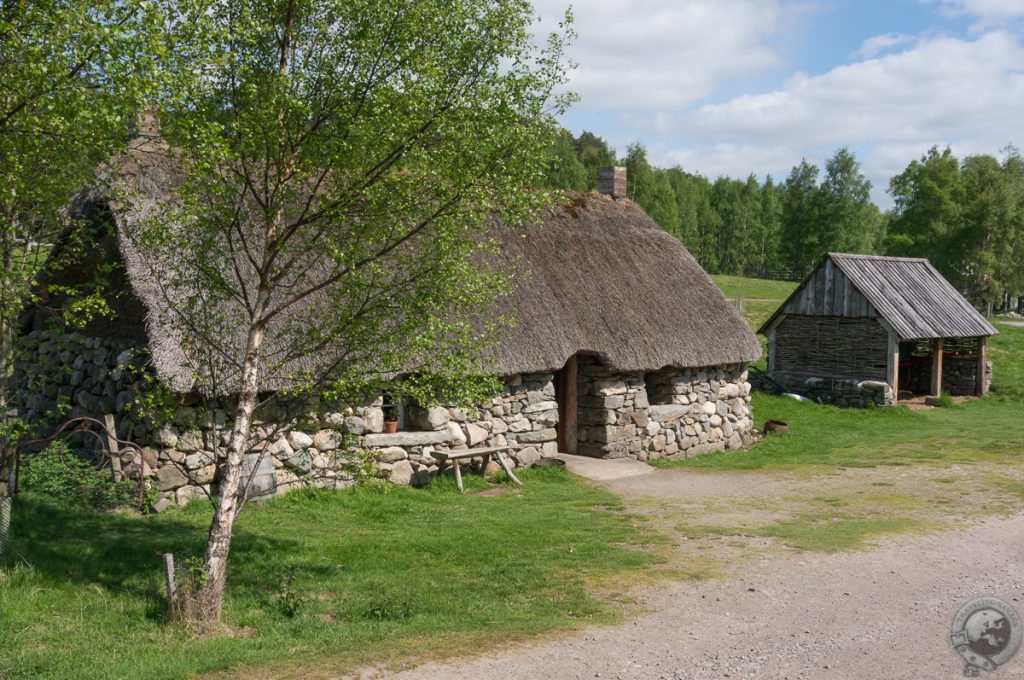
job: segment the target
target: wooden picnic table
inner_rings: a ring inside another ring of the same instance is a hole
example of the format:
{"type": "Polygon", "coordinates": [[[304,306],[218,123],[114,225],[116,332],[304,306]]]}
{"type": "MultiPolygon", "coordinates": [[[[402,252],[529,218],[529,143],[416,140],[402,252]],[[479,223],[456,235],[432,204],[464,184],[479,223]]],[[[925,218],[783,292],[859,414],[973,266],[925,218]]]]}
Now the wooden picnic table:
{"type": "Polygon", "coordinates": [[[493,454],[512,482],[519,486],[524,484],[515,476],[504,453],[512,447],[506,446],[498,447],[461,449],[441,452],[435,451],[430,454],[439,462],[438,471],[439,476],[443,471],[445,463],[451,462],[454,469],[458,490],[464,493],[460,464],[461,460],[479,457],[483,458],[481,468],[481,476],[485,475],[488,462],[493,454]]]}

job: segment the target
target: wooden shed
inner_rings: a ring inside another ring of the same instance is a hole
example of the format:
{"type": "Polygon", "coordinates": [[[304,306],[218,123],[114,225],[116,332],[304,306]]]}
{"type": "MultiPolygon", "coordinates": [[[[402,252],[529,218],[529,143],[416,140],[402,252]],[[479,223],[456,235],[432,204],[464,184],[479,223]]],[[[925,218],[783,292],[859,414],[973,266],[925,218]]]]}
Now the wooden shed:
{"type": "Polygon", "coordinates": [[[788,389],[839,405],[893,404],[903,395],[985,394],[991,381],[991,365],[986,358],[986,338],[998,332],[926,259],[829,253],[759,330],[768,338],[768,374],[788,389]]]}

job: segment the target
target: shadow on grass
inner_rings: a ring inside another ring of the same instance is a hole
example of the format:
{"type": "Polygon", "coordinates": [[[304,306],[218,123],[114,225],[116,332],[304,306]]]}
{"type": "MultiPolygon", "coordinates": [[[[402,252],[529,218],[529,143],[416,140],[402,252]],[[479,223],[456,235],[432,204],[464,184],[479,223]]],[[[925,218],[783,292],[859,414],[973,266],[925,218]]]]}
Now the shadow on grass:
{"type": "MultiPolygon", "coordinates": [[[[41,578],[52,583],[98,586],[115,593],[131,594],[145,600],[147,619],[163,620],[167,609],[162,577],[162,555],[170,551],[178,558],[202,555],[210,514],[203,504],[157,516],[93,513],[59,505],[39,496],[23,494],[17,498],[12,519],[12,564],[25,563],[41,578]]],[[[297,548],[296,541],[254,533],[240,527],[235,530],[232,545],[232,559],[244,563],[256,564],[271,561],[271,555],[297,548]]],[[[272,592],[279,586],[280,574],[262,573],[256,570],[233,570],[231,587],[252,592],[272,592]]]]}

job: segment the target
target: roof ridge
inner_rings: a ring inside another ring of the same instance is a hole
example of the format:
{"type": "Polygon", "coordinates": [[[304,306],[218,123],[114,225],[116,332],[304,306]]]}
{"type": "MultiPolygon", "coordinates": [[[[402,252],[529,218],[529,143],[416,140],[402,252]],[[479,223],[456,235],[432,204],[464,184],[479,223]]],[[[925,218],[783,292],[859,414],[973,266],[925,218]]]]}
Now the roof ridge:
{"type": "Polygon", "coordinates": [[[854,253],[849,253],[829,252],[828,256],[832,258],[847,259],[869,259],[895,261],[918,262],[928,262],[927,258],[900,256],[874,255],[854,253]]]}

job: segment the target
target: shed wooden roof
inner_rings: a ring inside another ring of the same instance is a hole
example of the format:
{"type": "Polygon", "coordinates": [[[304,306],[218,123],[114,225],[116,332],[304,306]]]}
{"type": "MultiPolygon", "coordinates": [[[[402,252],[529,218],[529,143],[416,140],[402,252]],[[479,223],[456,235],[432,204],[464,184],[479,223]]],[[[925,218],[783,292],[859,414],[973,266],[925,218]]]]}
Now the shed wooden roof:
{"type": "Polygon", "coordinates": [[[781,314],[791,314],[877,317],[884,320],[902,340],[961,337],[993,336],[997,331],[926,259],[835,253],[829,253],[822,262],[758,330],[763,333],[773,326],[781,314]]]}

